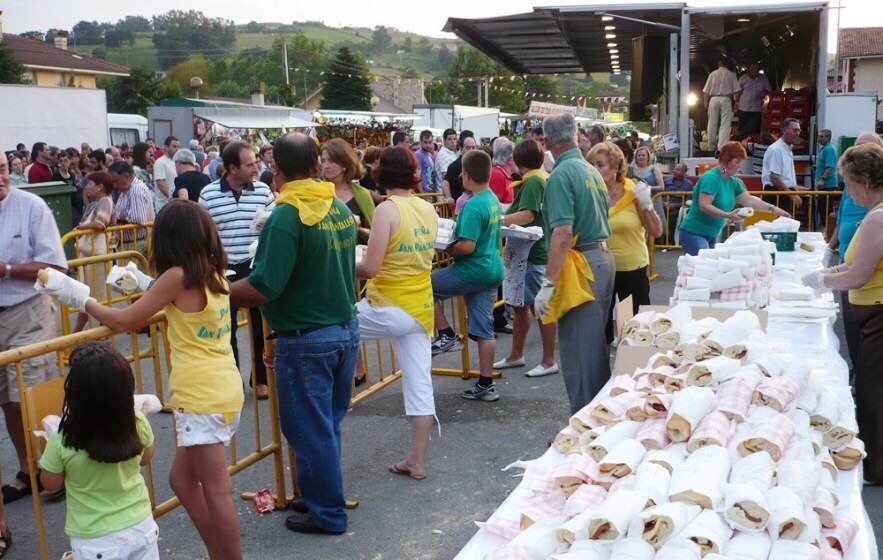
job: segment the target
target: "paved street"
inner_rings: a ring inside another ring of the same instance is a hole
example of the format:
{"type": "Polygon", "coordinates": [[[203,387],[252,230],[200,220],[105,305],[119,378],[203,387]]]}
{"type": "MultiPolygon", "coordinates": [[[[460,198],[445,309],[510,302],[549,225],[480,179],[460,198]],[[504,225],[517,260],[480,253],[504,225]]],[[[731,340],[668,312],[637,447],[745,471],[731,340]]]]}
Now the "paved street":
{"type": "MultiPolygon", "coordinates": [[[[429,448],[429,477],[421,483],[388,473],[385,466],[402,458],[407,448],[408,432],[398,383],[358,405],[343,423],[346,495],[361,504],[351,513],[348,533],[340,537],[301,536],[284,529],[285,514],[255,515],[252,503],[236,500],[240,515],[243,546],[246,558],[343,559],[451,559],[475,532],[474,520],[484,520],[517,484],[518,478],[500,469],[513,461],[533,458],[544,452],[548,440],[563,426],[568,416],[564,386],[560,375],[537,379],[524,378],[521,370],[509,370],[499,383],[500,401],[493,403],[463,401],[458,394],[468,383],[457,378],[439,377],[434,379],[441,433],[434,436],[429,448]]],[[[191,522],[180,508],[159,519],[161,550],[165,559],[204,559],[204,548],[191,522]]],[[[7,515],[15,541],[8,558],[29,560],[37,557],[32,505],[28,499],[8,506],[7,515]]],[[[169,496],[165,481],[174,447],[169,415],[156,415],[151,418],[158,440],[154,462],[161,499],[169,496]]],[[[64,503],[43,504],[51,548],[50,558],[58,558],[68,545],[63,533],[64,503]]],[[[678,253],[657,253],[659,279],[652,284],[652,302],[665,305],[672,291],[674,263],[678,253]]],[[[235,493],[258,489],[273,482],[272,464],[266,460],[234,478],[235,493]]],[[[871,489],[865,491],[866,506],[879,536],[883,527],[883,490],[871,489]]],[[[0,443],[0,460],[4,480],[9,480],[15,471],[12,448],[3,428],[0,443]]],[[[251,401],[242,415],[241,447],[253,431],[251,401]]],[[[531,332],[527,354],[528,368],[535,365],[540,353],[535,329],[531,332]]],[[[510,336],[499,337],[497,357],[509,350],[510,336]]],[[[436,358],[437,365],[455,365],[457,356],[447,355],[436,358]]]]}

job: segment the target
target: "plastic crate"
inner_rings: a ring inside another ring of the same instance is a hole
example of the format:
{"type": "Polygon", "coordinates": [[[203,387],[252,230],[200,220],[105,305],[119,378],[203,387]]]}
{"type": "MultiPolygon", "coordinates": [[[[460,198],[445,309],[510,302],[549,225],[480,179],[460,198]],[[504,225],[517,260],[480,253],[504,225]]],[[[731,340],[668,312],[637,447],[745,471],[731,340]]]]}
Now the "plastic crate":
{"type": "Polygon", "coordinates": [[[784,92],[771,92],[768,94],[769,98],[769,104],[781,103],[785,102],[786,97],[784,92]]]}
{"type": "Polygon", "coordinates": [[[761,234],[764,240],[775,242],[777,251],[786,252],[794,252],[797,240],[797,232],[762,232],[761,234]]]}
{"type": "Polygon", "coordinates": [[[806,105],[797,105],[793,106],[789,105],[786,112],[789,117],[798,118],[805,117],[809,115],[809,107],[806,105]]]}
{"type": "Polygon", "coordinates": [[[768,106],[767,111],[767,115],[770,117],[783,118],[785,115],[785,107],[782,105],[777,105],[775,106],[768,106]]]}

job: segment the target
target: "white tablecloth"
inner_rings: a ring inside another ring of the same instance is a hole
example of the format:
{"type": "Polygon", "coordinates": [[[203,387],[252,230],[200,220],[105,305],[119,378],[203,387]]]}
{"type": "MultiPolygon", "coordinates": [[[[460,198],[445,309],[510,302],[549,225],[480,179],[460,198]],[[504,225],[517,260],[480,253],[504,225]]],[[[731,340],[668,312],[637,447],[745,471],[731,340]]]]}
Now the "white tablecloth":
{"type": "MultiPolygon", "coordinates": [[[[770,316],[767,329],[768,337],[787,346],[791,353],[819,362],[823,361],[841,376],[843,383],[848,383],[848,366],[839,353],[839,342],[831,321],[787,320],[770,316]]],[[[840,471],[837,481],[838,511],[848,515],[858,523],[859,531],[846,556],[846,560],[869,560],[879,558],[874,532],[862,500],[863,481],[861,464],[851,471],[840,471]]],[[[505,545],[507,541],[480,528],[454,559],[457,560],[481,560],[489,553],[505,545]]],[[[530,492],[519,485],[497,509],[503,511],[514,506],[521,497],[530,492]]],[[[563,455],[551,448],[536,461],[553,465],[563,460],[563,455]]],[[[792,264],[801,257],[798,253],[778,253],[777,264],[792,264]]],[[[604,395],[609,391],[609,383],[599,394],[604,395]]]]}

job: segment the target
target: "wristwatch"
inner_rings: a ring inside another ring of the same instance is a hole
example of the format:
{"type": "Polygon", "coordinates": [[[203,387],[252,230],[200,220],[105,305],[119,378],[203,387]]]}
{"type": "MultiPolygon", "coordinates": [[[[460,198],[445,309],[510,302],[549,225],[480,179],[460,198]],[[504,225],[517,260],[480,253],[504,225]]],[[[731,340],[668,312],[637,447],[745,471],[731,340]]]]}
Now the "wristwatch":
{"type": "Polygon", "coordinates": [[[13,266],[9,264],[5,264],[5,273],[3,277],[4,280],[9,280],[12,278],[12,274],[13,266]]]}

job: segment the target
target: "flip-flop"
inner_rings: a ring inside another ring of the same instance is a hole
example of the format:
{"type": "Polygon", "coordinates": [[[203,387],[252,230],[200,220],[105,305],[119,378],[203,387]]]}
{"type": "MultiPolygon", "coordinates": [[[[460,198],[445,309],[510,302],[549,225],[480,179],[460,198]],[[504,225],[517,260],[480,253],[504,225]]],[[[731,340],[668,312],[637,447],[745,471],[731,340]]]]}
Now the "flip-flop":
{"type": "MultiPolygon", "coordinates": [[[[25,472],[19,471],[15,478],[24,484],[25,488],[20,488],[10,485],[4,485],[0,491],[2,491],[3,501],[4,504],[12,503],[28,496],[31,494],[31,487],[29,475],[25,472]]],[[[38,490],[42,489],[40,486],[38,477],[38,490]]]]}
{"type": "Polygon", "coordinates": [[[415,480],[423,480],[427,477],[424,475],[418,475],[411,472],[410,470],[406,469],[399,468],[397,464],[393,464],[388,467],[388,469],[391,473],[399,475],[407,476],[415,480]]]}
{"type": "Polygon", "coordinates": [[[12,538],[11,533],[7,527],[4,531],[0,532],[0,558],[3,558],[8,551],[12,545],[12,538]]]}

